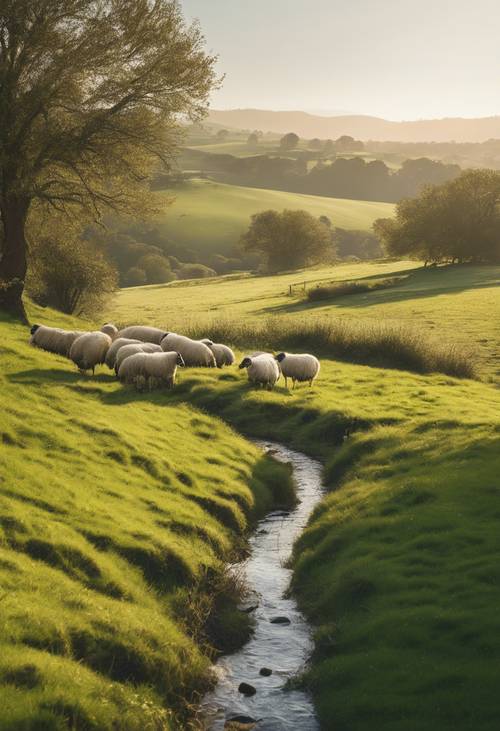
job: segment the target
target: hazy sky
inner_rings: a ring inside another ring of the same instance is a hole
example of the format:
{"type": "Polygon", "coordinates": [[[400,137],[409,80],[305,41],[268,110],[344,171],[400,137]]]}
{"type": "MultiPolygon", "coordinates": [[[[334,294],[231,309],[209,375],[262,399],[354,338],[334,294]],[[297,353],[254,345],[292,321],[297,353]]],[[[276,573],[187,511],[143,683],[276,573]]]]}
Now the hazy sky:
{"type": "Polygon", "coordinates": [[[486,116],[500,113],[500,0],[181,0],[187,19],[199,18],[210,49],[220,56],[220,71],[226,74],[224,85],[213,97],[212,106],[216,108],[245,107],[329,112],[338,110],[382,116],[392,119],[409,119],[450,116],[486,116]]]}

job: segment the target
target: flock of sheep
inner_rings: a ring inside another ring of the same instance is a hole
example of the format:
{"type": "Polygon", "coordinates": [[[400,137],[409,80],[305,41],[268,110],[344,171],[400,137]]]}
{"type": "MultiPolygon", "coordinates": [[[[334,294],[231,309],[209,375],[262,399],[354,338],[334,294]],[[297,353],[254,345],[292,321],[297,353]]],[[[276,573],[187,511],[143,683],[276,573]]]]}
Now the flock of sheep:
{"type": "MultiPolygon", "coordinates": [[[[121,383],[134,385],[138,388],[163,386],[172,387],[175,383],[176,374],[178,366],[207,367],[221,367],[233,365],[235,361],[234,353],[227,345],[214,343],[209,339],[195,340],[189,337],[147,326],[130,326],[118,331],[115,325],[108,323],[98,331],[89,332],[71,331],[35,324],[31,329],[31,344],[50,352],[69,357],[82,372],[90,370],[94,373],[96,366],[104,363],[115,372],[121,383]]],[[[238,368],[246,368],[249,381],[271,389],[283,374],[286,388],[290,377],[294,388],[297,382],[307,382],[311,385],[319,373],[320,364],[317,358],[310,354],[292,354],[281,352],[275,357],[272,353],[258,351],[244,357],[238,368]]]]}

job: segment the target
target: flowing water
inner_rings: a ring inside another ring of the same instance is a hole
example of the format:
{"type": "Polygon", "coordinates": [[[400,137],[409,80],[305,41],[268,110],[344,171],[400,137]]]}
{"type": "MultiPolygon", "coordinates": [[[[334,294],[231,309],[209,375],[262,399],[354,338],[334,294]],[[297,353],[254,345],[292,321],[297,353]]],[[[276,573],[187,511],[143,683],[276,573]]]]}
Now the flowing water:
{"type": "Polygon", "coordinates": [[[305,667],[313,647],[311,630],[293,599],[284,597],[291,579],[291,570],[286,567],[294,543],[305,527],[313,509],[322,497],[321,464],[302,454],[277,444],[265,441],[256,443],[278,460],[291,463],[297,488],[298,505],[290,511],[273,511],[261,520],[250,540],[250,556],[234,568],[246,583],[250,591],[247,608],[257,605],[252,614],[255,620],[255,630],[250,640],[236,653],[220,658],[214,667],[218,682],[214,690],[205,696],[203,704],[206,728],[212,731],[238,727],[229,723],[230,719],[239,716],[254,719],[257,723],[239,727],[264,731],[283,731],[293,729],[304,731],[318,731],[319,727],[310,695],[301,690],[286,690],[285,684],[305,667]],[[242,681],[256,688],[256,693],[249,698],[237,690],[242,681]],[[270,621],[277,617],[285,617],[290,620],[290,624],[277,624],[270,621]],[[258,674],[262,667],[273,671],[267,678],[258,674]]]}

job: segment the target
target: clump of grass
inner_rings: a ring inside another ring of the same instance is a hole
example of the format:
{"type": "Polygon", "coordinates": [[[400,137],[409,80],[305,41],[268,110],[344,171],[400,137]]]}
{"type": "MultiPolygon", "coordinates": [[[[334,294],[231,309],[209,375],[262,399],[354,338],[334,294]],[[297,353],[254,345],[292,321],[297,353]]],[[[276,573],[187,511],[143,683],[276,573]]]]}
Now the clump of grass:
{"type": "Polygon", "coordinates": [[[428,336],[422,329],[363,320],[324,317],[326,318],[304,319],[276,317],[251,323],[246,319],[234,319],[200,320],[184,323],[182,331],[194,338],[207,337],[245,349],[288,350],[302,352],[308,351],[328,357],[355,363],[401,369],[422,373],[438,372],[461,378],[475,378],[476,366],[472,353],[451,343],[441,342],[428,336]]]}
{"type": "Polygon", "coordinates": [[[349,295],[370,292],[391,287],[398,284],[408,277],[391,277],[373,280],[356,280],[317,286],[307,292],[306,299],[310,302],[314,302],[339,298],[349,295]]]}

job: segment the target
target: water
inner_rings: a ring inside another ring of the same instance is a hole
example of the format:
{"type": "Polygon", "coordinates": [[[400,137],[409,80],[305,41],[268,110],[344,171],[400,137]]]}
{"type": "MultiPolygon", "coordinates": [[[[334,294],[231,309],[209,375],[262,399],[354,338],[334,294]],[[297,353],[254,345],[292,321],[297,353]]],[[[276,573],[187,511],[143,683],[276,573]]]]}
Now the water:
{"type": "Polygon", "coordinates": [[[285,690],[285,683],[303,669],[313,649],[311,630],[293,599],[284,597],[291,579],[291,570],[285,566],[295,541],[303,530],[313,509],[322,497],[321,465],[302,454],[277,444],[265,441],[256,443],[278,460],[292,464],[297,488],[298,505],[290,512],[274,511],[260,521],[249,542],[251,551],[249,558],[234,568],[245,581],[251,592],[247,604],[259,606],[251,613],[255,620],[255,632],[247,644],[234,654],[220,658],[214,668],[218,681],[214,690],[205,696],[203,704],[207,729],[214,731],[231,728],[226,722],[237,714],[260,720],[252,727],[257,731],[283,731],[293,729],[304,731],[318,731],[319,727],[310,696],[302,690],[285,690]],[[241,681],[256,687],[256,695],[247,697],[237,691],[241,681]],[[282,615],[291,619],[288,625],[272,624],[270,619],[282,615]],[[273,673],[268,677],[259,676],[259,670],[264,667],[272,669],[273,673]]]}

